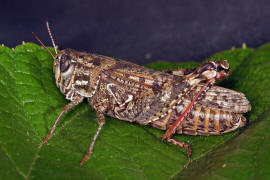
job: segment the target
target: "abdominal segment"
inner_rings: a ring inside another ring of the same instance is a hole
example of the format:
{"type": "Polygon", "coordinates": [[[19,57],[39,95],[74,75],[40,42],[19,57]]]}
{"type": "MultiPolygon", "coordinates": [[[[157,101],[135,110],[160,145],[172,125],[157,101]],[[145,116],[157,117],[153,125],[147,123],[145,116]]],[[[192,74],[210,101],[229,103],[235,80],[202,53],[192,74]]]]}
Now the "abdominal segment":
{"type": "Polygon", "coordinates": [[[239,128],[244,126],[246,123],[246,119],[243,115],[217,109],[214,109],[206,108],[198,106],[194,108],[194,109],[188,116],[182,124],[178,129],[177,133],[179,134],[200,135],[216,135],[225,133],[233,131],[239,128]]]}
{"type": "MultiPolygon", "coordinates": [[[[217,135],[233,131],[239,128],[244,126],[247,122],[245,117],[241,114],[231,112],[218,109],[208,108],[210,107],[205,107],[197,105],[191,111],[181,124],[178,129],[176,133],[178,134],[199,135],[217,135]]],[[[157,128],[167,130],[181,114],[184,108],[179,106],[174,112],[170,114],[170,117],[166,117],[163,119],[153,122],[152,125],[157,128]],[[179,113],[176,111],[179,110],[179,113]]]]}

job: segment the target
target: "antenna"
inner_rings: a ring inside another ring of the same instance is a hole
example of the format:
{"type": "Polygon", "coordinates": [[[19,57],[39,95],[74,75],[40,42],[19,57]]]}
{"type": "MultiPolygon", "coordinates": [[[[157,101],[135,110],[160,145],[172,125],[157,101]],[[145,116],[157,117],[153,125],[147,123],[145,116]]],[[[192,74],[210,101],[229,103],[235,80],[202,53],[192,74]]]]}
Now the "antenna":
{"type": "Polygon", "coordinates": [[[53,59],[55,60],[55,56],[53,56],[53,55],[49,50],[43,43],[37,35],[33,32],[32,33],[33,35],[36,40],[40,43],[42,47],[46,49],[53,59]]]}
{"type": "Polygon", "coordinates": [[[52,35],[49,25],[48,21],[46,21],[46,24],[49,35],[51,40],[56,54],[57,54],[57,49],[52,35]]]}

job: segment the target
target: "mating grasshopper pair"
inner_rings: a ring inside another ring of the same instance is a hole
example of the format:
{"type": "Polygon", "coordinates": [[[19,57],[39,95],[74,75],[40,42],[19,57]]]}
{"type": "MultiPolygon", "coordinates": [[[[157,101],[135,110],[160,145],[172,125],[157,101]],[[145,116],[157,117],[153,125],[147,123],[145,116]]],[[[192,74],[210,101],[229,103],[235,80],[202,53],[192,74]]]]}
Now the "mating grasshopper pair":
{"type": "Polygon", "coordinates": [[[56,56],[53,55],[35,34],[33,35],[49,53],[54,60],[54,71],[57,86],[70,102],[63,108],[43,142],[46,143],[53,133],[62,114],[80,103],[86,98],[91,106],[95,109],[98,120],[99,127],[92,140],[88,152],[81,161],[82,166],[91,156],[95,142],[105,122],[104,114],[121,120],[138,123],[142,125],[150,125],[167,132],[162,136],[162,139],[184,148],[188,151],[188,158],[192,153],[190,147],[185,143],[171,138],[175,133],[193,135],[218,135],[236,130],[246,124],[246,119],[242,114],[252,109],[244,94],[232,90],[220,87],[214,85],[217,81],[229,75],[229,65],[226,60],[220,61],[209,61],[194,69],[181,69],[173,71],[168,71],[160,72],[122,60],[114,59],[114,58],[67,49],[58,52],[51,34],[48,22],[46,22],[48,31],[55,50],[56,56]]]}

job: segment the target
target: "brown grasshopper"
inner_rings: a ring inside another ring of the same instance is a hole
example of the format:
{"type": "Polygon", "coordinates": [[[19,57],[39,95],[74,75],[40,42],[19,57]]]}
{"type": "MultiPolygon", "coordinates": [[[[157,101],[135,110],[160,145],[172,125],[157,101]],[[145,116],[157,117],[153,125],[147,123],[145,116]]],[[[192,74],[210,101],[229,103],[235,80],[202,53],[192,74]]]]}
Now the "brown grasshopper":
{"type": "Polygon", "coordinates": [[[244,94],[232,90],[216,86],[213,86],[217,81],[229,75],[229,65],[226,60],[220,61],[209,61],[194,69],[183,69],[172,71],[157,71],[125,61],[105,56],[76,51],[71,49],[65,49],[58,52],[53,39],[48,23],[46,22],[48,32],[50,36],[56,55],[55,57],[34,33],[35,37],[48,52],[54,60],[54,71],[57,86],[70,102],[63,108],[43,142],[45,144],[52,135],[62,114],[80,103],[86,98],[91,106],[96,110],[99,126],[92,140],[87,153],[80,162],[81,166],[89,159],[92,153],[95,142],[105,122],[104,114],[124,121],[135,122],[142,125],[149,125],[166,131],[162,139],[184,148],[188,151],[188,158],[192,153],[190,147],[185,143],[171,138],[175,133],[193,135],[218,135],[236,130],[246,124],[246,119],[242,114],[252,109],[244,94]]]}

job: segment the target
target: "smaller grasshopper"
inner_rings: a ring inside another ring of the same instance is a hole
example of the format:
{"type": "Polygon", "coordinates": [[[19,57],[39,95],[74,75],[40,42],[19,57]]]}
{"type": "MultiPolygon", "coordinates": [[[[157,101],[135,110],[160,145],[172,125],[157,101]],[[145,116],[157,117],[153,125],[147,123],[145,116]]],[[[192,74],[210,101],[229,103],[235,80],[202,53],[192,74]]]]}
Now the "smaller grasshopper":
{"type": "Polygon", "coordinates": [[[61,111],[49,132],[43,140],[44,145],[52,135],[63,113],[68,111],[72,108],[80,103],[86,98],[90,104],[96,111],[99,126],[90,144],[88,151],[79,164],[82,165],[89,159],[93,151],[95,142],[105,122],[105,115],[129,122],[134,122],[144,125],[149,125],[167,131],[161,138],[188,150],[188,157],[192,155],[192,151],[188,144],[171,138],[175,133],[193,135],[218,135],[232,131],[244,126],[246,123],[246,119],[242,114],[250,110],[251,107],[244,94],[228,89],[216,86],[213,86],[217,81],[229,75],[229,65],[226,60],[220,61],[211,61],[207,62],[195,69],[183,69],[163,72],[157,71],[125,61],[99,55],[76,51],[71,49],[65,49],[58,52],[50,30],[48,22],[46,22],[47,29],[55,51],[56,56],[53,55],[37,36],[33,33],[34,36],[47,51],[54,60],[54,72],[57,86],[70,102],[61,111]]]}

